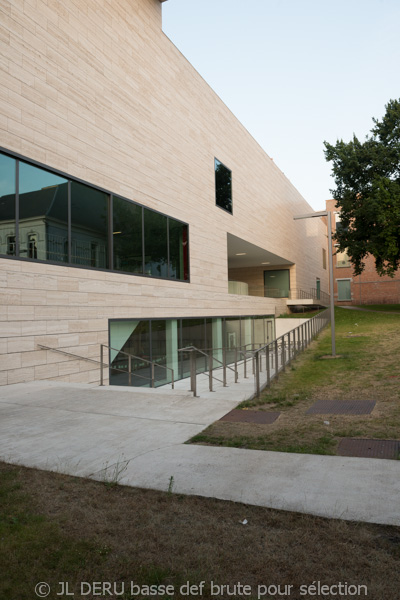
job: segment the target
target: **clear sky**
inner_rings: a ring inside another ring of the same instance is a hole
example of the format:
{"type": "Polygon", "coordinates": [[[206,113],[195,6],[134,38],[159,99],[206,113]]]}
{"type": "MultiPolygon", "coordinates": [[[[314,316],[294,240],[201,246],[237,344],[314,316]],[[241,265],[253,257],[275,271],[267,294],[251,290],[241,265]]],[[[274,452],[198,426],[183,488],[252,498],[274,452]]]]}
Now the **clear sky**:
{"type": "Polygon", "coordinates": [[[316,211],[322,210],[334,184],[330,164],[325,161],[323,141],[335,143],[338,138],[348,142],[354,133],[363,141],[373,125],[372,117],[382,118],[388,100],[400,98],[400,0],[169,0],[163,3],[163,29],[166,34],[210,85],[316,211]]]}

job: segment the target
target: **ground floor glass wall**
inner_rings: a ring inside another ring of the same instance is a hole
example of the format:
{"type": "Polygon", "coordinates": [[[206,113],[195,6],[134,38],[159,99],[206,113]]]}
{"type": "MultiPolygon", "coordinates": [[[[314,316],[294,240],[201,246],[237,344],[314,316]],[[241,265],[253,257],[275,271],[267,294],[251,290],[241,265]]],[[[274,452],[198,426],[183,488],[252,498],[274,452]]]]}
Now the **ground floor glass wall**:
{"type": "MultiPolygon", "coordinates": [[[[193,346],[206,352],[213,349],[214,367],[218,367],[222,358],[222,348],[226,349],[228,363],[233,363],[237,354],[237,349],[254,349],[271,342],[275,338],[274,316],[198,318],[137,320],[110,320],[109,336],[110,340],[110,385],[129,385],[129,355],[131,355],[131,385],[150,387],[152,368],[149,362],[154,363],[154,377],[156,387],[171,382],[171,369],[176,380],[188,377],[190,373],[190,353],[181,349],[193,346]]],[[[197,372],[201,373],[208,369],[207,357],[197,352],[196,357],[197,372]]]]}

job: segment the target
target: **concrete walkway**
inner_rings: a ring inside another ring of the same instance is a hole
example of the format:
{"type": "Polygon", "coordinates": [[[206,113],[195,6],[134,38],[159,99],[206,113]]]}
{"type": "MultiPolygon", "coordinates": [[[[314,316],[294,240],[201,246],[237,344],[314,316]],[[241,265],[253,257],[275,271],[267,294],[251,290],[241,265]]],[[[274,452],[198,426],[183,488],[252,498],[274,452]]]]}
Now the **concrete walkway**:
{"type": "Polygon", "coordinates": [[[184,390],[142,390],[117,387],[99,387],[45,381],[0,387],[0,458],[7,462],[102,480],[117,480],[122,484],[166,491],[173,477],[173,492],[231,500],[251,504],[336,518],[400,525],[400,461],[307,455],[188,445],[183,443],[236,406],[253,384],[252,380],[212,393],[204,391],[200,398],[194,398],[184,390]]]}

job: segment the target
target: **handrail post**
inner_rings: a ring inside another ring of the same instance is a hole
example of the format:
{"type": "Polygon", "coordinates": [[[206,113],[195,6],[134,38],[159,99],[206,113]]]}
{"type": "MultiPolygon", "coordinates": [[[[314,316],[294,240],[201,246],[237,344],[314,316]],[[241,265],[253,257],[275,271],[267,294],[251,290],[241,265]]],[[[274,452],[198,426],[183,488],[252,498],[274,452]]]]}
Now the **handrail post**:
{"type": "Polygon", "coordinates": [[[226,347],[223,347],[222,351],[223,361],[223,387],[227,387],[226,372],[226,347]]]}
{"type": "Polygon", "coordinates": [[[100,386],[102,386],[104,385],[103,374],[103,361],[104,351],[103,344],[101,344],[100,347],[100,386]]]}
{"type": "Polygon", "coordinates": [[[279,369],[278,350],[278,342],[276,338],[275,343],[275,377],[278,378],[279,369]]]}
{"type": "Polygon", "coordinates": [[[266,360],[267,378],[267,386],[270,387],[270,369],[269,350],[269,345],[267,345],[266,348],[266,360]]]}
{"type": "Polygon", "coordinates": [[[285,371],[286,369],[286,359],[285,340],[285,333],[282,337],[282,350],[281,354],[282,358],[282,370],[285,371]]]}
{"type": "Polygon", "coordinates": [[[193,350],[191,350],[190,353],[190,367],[191,387],[191,391],[193,392],[193,396],[197,398],[196,381],[196,362],[195,355],[193,350]]]}
{"type": "Polygon", "coordinates": [[[151,364],[151,388],[155,388],[155,366],[153,361],[151,364]]]}
{"type": "Polygon", "coordinates": [[[130,387],[132,384],[132,358],[130,354],[128,357],[128,383],[130,387]]]}
{"type": "Polygon", "coordinates": [[[235,383],[238,383],[238,368],[237,370],[238,354],[237,347],[235,347],[235,379],[235,383]]]}
{"type": "Polygon", "coordinates": [[[209,357],[208,355],[209,363],[209,391],[212,392],[213,390],[213,380],[212,382],[213,377],[212,373],[213,369],[213,357],[212,348],[209,352],[209,357]]]}
{"type": "Polygon", "coordinates": [[[291,341],[290,330],[288,333],[288,364],[290,367],[291,363],[291,341]]]}
{"type": "Polygon", "coordinates": [[[259,359],[259,351],[256,351],[255,353],[256,361],[255,366],[256,390],[256,394],[258,398],[260,395],[260,378],[259,359]]]}
{"type": "Polygon", "coordinates": [[[247,378],[247,354],[246,347],[244,347],[244,378],[247,378]]]}

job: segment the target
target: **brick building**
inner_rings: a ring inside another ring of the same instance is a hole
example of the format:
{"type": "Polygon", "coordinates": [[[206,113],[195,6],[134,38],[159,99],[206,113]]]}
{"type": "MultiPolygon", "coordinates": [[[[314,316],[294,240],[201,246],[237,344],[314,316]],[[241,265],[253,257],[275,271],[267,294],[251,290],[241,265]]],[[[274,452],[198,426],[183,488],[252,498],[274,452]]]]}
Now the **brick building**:
{"type": "MultiPolygon", "coordinates": [[[[365,268],[362,274],[357,276],[353,274],[353,269],[346,253],[339,253],[335,247],[333,247],[333,264],[334,292],[335,304],[339,305],[386,304],[395,304],[400,303],[400,272],[397,272],[393,278],[386,276],[379,276],[375,268],[375,260],[371,255],[366,258],[365,263],[365,268]]],[[[340,223],[340,213],[336,208],[336,202],[334,199],[326,200],[326,210],[332,211],[332,228],[335,233],[337,224],[340,223]]]]}

